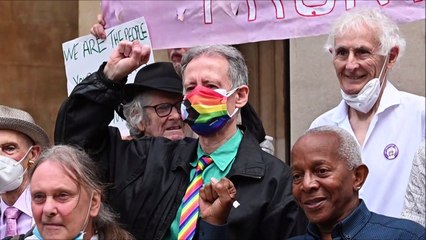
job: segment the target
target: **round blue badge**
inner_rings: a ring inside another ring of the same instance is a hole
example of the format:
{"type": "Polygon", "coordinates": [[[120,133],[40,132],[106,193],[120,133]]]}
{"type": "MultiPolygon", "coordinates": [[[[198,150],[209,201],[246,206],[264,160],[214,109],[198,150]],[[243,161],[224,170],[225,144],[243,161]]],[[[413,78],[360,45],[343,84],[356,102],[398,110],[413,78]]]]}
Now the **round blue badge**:
{"type": "Polygon", "coordinates": [[[384,149],[384,155],[388,160],[392,160],[396,158],[398,156],[399,152],[399,151],[398,147],[394,144],[388,144],[384,149]]]}

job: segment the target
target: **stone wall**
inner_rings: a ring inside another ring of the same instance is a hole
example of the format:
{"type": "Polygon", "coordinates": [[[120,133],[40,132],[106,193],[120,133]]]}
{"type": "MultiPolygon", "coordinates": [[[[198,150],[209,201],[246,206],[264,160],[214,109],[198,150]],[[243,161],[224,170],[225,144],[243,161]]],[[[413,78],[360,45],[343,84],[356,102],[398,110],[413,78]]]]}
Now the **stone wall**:
{"type": "Polygon", "coordinates": [[[46,130],[53,142],[53,131],[58,109],[66,96],[66,81],[62,50],[61,44],[78,36],[78,1],[0,1],[0,34],[1,38],[0,45],[0,104],[19,108],[29,112],[34,117],[36,122],[46,130]]]}

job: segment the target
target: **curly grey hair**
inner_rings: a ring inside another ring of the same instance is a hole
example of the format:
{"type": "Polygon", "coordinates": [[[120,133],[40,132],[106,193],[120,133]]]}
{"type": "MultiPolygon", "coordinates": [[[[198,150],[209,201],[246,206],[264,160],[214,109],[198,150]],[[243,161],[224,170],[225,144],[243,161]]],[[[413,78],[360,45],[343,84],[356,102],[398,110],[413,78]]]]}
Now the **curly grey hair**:
{"type": "Polygon", "coordinates": [[[143,107],[147,105],[151,100],[151,94],[147,91],[148,92],[143,92],[134,97],[132,101],[128,103],[123,106],[123,113],[126,119],[126,124],[129,129],[130,136],[132,137],[136,137],[136,138],[144,135],[144,133],[140,130],[138,126],[145,116],[145,111],[143,107]]]}

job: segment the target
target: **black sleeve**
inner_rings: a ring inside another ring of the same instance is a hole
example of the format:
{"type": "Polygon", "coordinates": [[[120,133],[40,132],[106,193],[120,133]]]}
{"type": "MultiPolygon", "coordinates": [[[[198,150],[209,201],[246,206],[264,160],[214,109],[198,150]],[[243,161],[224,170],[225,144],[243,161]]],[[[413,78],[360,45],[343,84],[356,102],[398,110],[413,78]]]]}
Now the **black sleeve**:
{"type": "Polygon", "coordinates": [[[274,195],[276,197],[271,200],[269,209],[265,214],[261,227],[263,235],[262,236],[263,239],[288,239],[288,238],[306,233],[307,229],[306,229],[308,222],[306,217],[302,209],[298,205],[292,194],[292,185],[291,172],[289,167],[286,164],[278,179],[279,184],[274,195]]]}
{"type": "Polygon", "coordinates": [[[287,239],[290,237],[301,235],[306,233],[308,221],[302,209],[297,205],[296,201],[292,200],[290,196],[288,198],[284,199],[280,205],[275,209],[267,214],[262,224],[263,234],[263,238],[274,239],[287,239]]]}
{"type": "Polygon", "coordinates": [[[100,66],[98,71],[90,75],[75,87],[69,97],[65,100],[60,109],[57,117],[54,136],[55,144],[68,144],[77,146],[88,152],[91,156],[95,155],[103,149],[108,142],[108,126],[114,115],[114,111],[120,103],[122,96],[122,89],[127,79],[117,82],[110,81],[104,76],[103,72],[106,62],[100,66]]]}

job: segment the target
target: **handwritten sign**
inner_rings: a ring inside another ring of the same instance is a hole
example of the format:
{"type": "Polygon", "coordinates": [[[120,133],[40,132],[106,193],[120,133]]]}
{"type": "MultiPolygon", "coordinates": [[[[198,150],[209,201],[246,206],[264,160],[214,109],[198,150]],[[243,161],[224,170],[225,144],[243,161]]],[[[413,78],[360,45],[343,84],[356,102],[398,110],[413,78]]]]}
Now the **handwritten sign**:
{"type": "Polygon", "coordinates": [[[149,25],[154,49],[161,49],[216,44],[236,44],[269,40],[285,39],[320,35],[328,32],[332,21],[343,13],[355,8],[380,8],[393,19],[399,23],[406,23],[425,18],[425,0],[419,0],[208,0],[150,1],[102,0],[101,4],[107,25],[112,26],[144,15],[149,25]]]}
{"type": "MultiPolygon", "coordinates": [[[[125,40],[131,41],[138,40],[143,44],[151,46],[151,42],[145,18],[141,17],[136,19],[116,26],[112,28],[106,29],[107,39],[97,39],[91,35],[80,37],[62,44],[65,66],[67,81],[67,90],[69,95],[76,85],[92,73],[97,71],[102,62],[107,61],[114,48],[117,46],[120,41],[125,40]]],[[[116,112],[115,115],[110,125],[118,127],[122,135],[126,137],[129,133],[124,120],[119,117],[116,112]]],[[[136,73],[140,68],[132,72],[128,77],[128,83],[133,83],[136,73]]],[[[151,49],[150,59],[147,64],[154,62],[154,56],[151,49]]]]}

